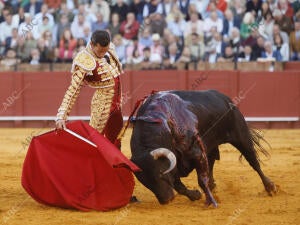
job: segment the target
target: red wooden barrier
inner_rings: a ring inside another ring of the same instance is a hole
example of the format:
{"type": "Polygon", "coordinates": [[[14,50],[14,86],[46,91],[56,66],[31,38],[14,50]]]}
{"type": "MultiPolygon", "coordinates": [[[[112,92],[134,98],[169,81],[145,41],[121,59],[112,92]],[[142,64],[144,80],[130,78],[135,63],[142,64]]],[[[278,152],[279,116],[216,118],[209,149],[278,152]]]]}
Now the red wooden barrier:
{"type": "MultiPolygon", "coordinates": [[[[216,89],[228,95],[240,108],[243,113],[246,117],[293,117],[300,118],[300,72],[295,71],[287,72],[252,72],[230,71],[182,71],[178,70],[164,71],[148,70],[150,71],[127,71],[121,76],[122,84],[122,95],[124,116],[128,116],[137,100],[147,95],[153,90],[199,90],[216,89]]],[[[50,116],[54,117],[61,102],[65,92],[70,83],[70,72],[1,72],[0,77],[1,88],[0,91],[0,119],[5,117],[24,116],[50,116]]],[[[90,110],[90,102],[94,89],[86,86],[84,86],[77,101],[72,110],[71,116],[89,116],[90,110]]],[[[20,122],[16,123],[11,121],[0,121],[0,126],[30,126],[30,122],[20,122]]],[[[300,127],[300,121],[287,125],[290,127],[300,127]]]]}

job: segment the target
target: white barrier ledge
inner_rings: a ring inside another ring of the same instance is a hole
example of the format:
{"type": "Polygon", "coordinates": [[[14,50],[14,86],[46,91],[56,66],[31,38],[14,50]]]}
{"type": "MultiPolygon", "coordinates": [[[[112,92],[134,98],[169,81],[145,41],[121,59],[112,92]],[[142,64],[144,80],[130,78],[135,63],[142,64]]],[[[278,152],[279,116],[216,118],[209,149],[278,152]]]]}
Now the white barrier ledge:
{"type": "MultiPolygon", "coordinates": [[[[55,121],[56,117],[54,116],[0,116],[0,121],[55,121]]],[[[245,118],[247,122],[287,122],[300,121],[300,118],[298,117],[247,117],[245,118]]],[[[67,120],[90,120],[90,116],[71,116],[67,118],[69,119],[67,120]]],[[[123,117],[124,121],[128,120],[128,116],[123,117]]]]}

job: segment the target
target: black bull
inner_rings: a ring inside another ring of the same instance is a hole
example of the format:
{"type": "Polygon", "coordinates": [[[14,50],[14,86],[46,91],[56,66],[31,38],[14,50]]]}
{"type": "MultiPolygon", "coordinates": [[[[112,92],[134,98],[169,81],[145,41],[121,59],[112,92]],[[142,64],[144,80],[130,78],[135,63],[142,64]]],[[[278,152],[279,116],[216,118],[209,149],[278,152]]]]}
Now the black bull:
{"type": "Polygon", "coordinates": [[[210,190],[215,186],[213,175],[213,168],[215,160],[219,158],[219,151],[218,147],[220,144],[229,143],[236,147],[249,163],[252,167],[259,175],[264,185],[266,191],[271,195],[277,191],[276,186],[269,178],[265,176],[260,167],[257,151],[259,150],[267,154],[259,143],[261,136],[249,128],[243,116],[239,110],[228,97],[214,90],[207,91],[174,91],[158,92],[148,97],[141,106],[138,111],[134,120],[134,125],[131,142],[132,161],[140,167],[142,171],[135,174],[139,181],[145,186],[153,192],[161,204],[169,203],[174,197],[173,188],[180,194],[187,196],[191,200],[198,200],[202,196],[198,190],[188,190],[179,178],[187,176],[195,168],[198,178],[198,183],[204,192],[206,197],[206,204],[218,206],[210,190]]]}

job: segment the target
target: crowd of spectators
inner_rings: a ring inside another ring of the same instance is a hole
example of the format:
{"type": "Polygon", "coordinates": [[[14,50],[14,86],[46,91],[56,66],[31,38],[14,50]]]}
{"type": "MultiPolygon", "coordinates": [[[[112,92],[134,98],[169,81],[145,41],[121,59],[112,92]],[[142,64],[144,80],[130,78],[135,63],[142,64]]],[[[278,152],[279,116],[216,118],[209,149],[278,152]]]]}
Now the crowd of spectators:
{"type": "Polygon", "coordinates": [[[88,44],[92,32],[98,29],[105,29],[109,31],[121,62],[125,64],[140,64],[142,69],[154,69],[159,68],[174,69],[176,64],[181,62],[186,63],[204,61],[210,63],[265,60],[286,61],[300,60],[300,1],[296,0],[113,0],[107,1],[101,0],[0,0],[0,56],[1,64],[8,65],[13,65],[20,62],[34,64],[53,62],[71,62],[75,55],[88,44]]]}

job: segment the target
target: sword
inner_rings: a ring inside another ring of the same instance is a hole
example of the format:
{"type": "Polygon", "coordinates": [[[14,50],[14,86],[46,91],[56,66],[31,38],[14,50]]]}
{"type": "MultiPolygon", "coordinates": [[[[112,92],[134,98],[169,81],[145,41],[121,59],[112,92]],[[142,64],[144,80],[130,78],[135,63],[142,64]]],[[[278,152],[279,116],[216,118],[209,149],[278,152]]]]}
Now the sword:
{"type": "Polygon", "coordinates": [[[92,145],[92,146],[97,148],[97,145],[92,142],[89,140],[76,133],[71,130],[67,128],[63,129],[70,134],[87,143],[91,145],[92,145]]]}

